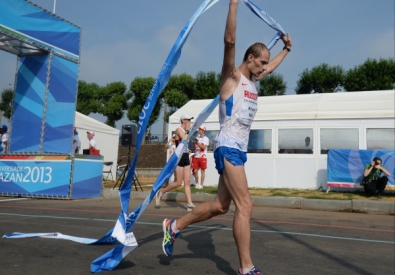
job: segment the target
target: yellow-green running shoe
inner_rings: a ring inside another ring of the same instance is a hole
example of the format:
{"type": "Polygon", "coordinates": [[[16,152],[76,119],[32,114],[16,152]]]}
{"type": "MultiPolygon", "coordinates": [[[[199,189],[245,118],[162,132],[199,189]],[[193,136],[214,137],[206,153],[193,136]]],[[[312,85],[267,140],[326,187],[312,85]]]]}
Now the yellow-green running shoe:
{"type": "Polygon", "coordinates": [[[171,227],[174,221],[175,220],[171,218],[169,219],[165,219],[163,222],[163,228],[164,236],[162,244],[163,249],[164,253],[168,256],[171,256],[173,252],[173,246],[174,242],[178,236],[180,232],[175,233],[172,229],[171,227]]]}

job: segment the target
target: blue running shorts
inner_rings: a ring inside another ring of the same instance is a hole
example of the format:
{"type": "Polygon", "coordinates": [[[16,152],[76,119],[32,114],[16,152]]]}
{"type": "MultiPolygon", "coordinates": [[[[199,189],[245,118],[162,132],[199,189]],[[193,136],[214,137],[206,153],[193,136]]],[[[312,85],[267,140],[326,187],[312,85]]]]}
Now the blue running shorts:
{"type": "Polygon", "coordinates": [[[216,166],[215,167],[220,175],[222,175],[222,171],[224,168],[224,159],[225,159],[233,165],[236,166],[244,166],[244,164],[247,160],[247,156],[246,152],[241,151],[237,149],[223,146],[221,146],[214,151],[214,157],[216,166]]]}

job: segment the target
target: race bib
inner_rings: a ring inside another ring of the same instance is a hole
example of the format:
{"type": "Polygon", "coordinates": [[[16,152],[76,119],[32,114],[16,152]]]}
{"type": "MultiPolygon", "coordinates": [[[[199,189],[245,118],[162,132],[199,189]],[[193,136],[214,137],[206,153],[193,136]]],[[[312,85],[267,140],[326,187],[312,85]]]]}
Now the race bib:
{"type": "Polygon", "coordinates": [[[251,125],[257,111],[258,107],[257,102],[258,98],[258,94],[247,90],[244,90],[244,94],[243,99],[241,113],[241,123],[251,125]]]}

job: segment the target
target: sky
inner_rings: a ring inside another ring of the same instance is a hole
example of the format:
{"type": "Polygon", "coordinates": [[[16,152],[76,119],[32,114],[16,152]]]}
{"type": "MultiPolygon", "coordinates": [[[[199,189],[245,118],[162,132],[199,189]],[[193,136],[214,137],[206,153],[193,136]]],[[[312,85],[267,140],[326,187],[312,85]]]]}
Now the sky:
{"type": "MultiPolygon", "coordinates": [[[[30,0],[36,4],[52,12],[61,17],[82,28],[81,58],[79,79],[88,82],[93,82],[103,86],[111,82],[122,81],[129,87],[132,80],[136,77],[157,77],[177,37],[184,26],[203,1],[203,0],[76,0],[30,0]]],[[[290,33],[293,43],[292,50],[275,72],[282,75],[287,86],[286,95],[294,95],[298,79],[303,71],[325,63],[331,66],[342,66],[345,71],[362,64],[369,58],[377,59],[394,57],[395,51],[394,40],[394,0],[253,0],[253,2],[283,26],[286,32],[290,33]]],[[[223,38],[229,1],[221,0],[200,17],[196,23],[183,49],[182,55],[172,74],[186,73],[195,77],[198,71],[211,71],[220,72],[223,56],[223,38]]],[[[269,43],[276,32],[257,17],[240,2],[237,17],[236,56],[237,66],[241,63],[245,50],[255,42],[269,43]]],[[[0,90],[13,87],[17,60],[15,55],[0,51],[0,90]]],[[[163,120],[159,119],[151,128],[152,134],[162,134],[163,120]]],[[[271,51],[271,57],[275,56],[283,49],[283,44],[280,40],[271,51]]],[[[125,112],[124,118],[116,123],[116,128],[121,129],[123,124],[130,124],[125,112]]],[[[103,123],[106,117],[96,114],[89,115],[103,123]]],[[[7,119],[3,117],[2,124],[7,123],[7,119]]]]}

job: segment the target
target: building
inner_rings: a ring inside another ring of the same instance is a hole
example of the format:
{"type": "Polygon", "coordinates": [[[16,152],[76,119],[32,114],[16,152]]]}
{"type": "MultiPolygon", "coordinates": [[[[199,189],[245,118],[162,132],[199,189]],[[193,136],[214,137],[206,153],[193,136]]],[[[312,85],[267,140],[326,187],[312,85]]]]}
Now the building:
{"type": "MultiPolygon", "coordinates": [[[[327,175],[327,152],[332,149],[395,149],[394,90],[385,91],[350,92],[262,97],[258,97],[258,111],[252,125],[248,147],[248,160],[245,167],[250,187],[269,188],[326,189],[327,175]]],[[[205,185],[216,185],[218,181],[218,175],[215,169],[213,154],[213,141],[219,129],[218,112],[218,106],[203,124],[207,129],[206,135],[210,140],[205,185]]],[[[212,100],[191,100],[171,116],[169,120],[168,133],[174,131],[180,124],[179,118],[184,112],[196,117],[212,100]]]]}

